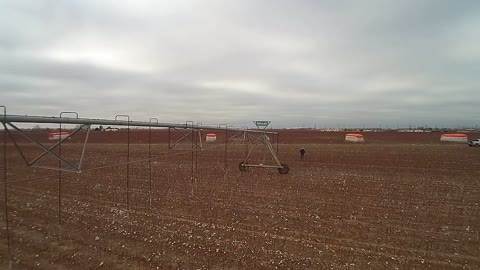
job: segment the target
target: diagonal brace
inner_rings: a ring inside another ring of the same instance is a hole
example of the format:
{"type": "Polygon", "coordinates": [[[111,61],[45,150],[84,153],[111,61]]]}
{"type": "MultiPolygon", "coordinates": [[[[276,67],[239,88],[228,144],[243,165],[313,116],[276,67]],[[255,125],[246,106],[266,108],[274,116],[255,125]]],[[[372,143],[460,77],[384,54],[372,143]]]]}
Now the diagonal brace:
{"type": "MultiPolygon", "coordinates": [[[[79,127],[70,134],[64,138],[60,140],[55,144],[48,149],[48,151],[50,151],[54,149],[59,145],[70,138],[79,131],[86,125],[82,125],[79,127]]],[[[44,152],[30,162],[29,161],[28,165],[32,165],[33,164],[47,154],[49,153],[46,151],[44,151],[44,152]]]]}
{"type": "Polygon", "coordinates": [[[169,147],[172,148],[181,141],[186,138],[187,139],[191,141],[191,140],[188,136],[194,131],[192,130],[188,131],[190,132],[184,133],[175,128],[172,128],[176,131],[182,135],[183,136],[174,143],[169,147]]]}
{"type": "Polygon", "coordinates": [[[7,127],[5,123],[2,123],[4,127],[4,129],[14,144],[14,145],[22,158],[25,161],[26,165],[29,165],[29,163],[27,159],[21,149],[12,135],[7,127]]]}
{"type": "MultiPolygon", "coordinates": [[[[248,152],[247,156],[245,158],[243,163],[246,164],[256,146],[260,143],[269,150],[269,151],[277,164],[278,165],[273,167],[277,168],[282,166],[275,152],[266,135],[267,134],[261,134],[260,136],[256,137],[252,136],[251,138],[253,146],[252,147],[248,152]]],[[[267,167],[269,166],[262,165],[261,166],[267,167]]],[[[253,166],[251,165],[243,165],[246,166],[253,166]]]]}
{"type": "Polygon", "coordinates": [[[201,148],[203,147],[199,145],[199,144],[193,141],[189,136],[193,131],[194,133],[194,129],[191,129],[189,132],[185,133],[182,132],[176,128],[172,128],[176,131],[182,135],[183,136],[174,143],[169,147],[172,148],[180,142],[185,139],[186,139],[194,144],[196,147],[201,148]]]}
{"type": "Polygon", "coordinates": [[[27,134],[17,127],[11,123],[6,123],[10,126],[16,130],[31,142],[37,145],[41,148],[46,152],[58,160],[65,163],[67,165],[72,169],[77,172],[77,168],[69,162],[50,150],[27,134]]]}
{"type": "Polygon", "coordinates": [[[255,148],[255,144],[256,146],[257,144],[261,139],[262,137],[260,136],[256,138],[254,142],[253,140],[253,146],[249,151],[244,161],[245,165],[246,164],[248,160],[250,157],[250,156],[255,148]]]}
{"type": "Polygon", "coordinates": [[[77,172],[80,173],[82,169],[84,158],[86,151],[88,140],[91,129],[91,125],[86,125],[87,127],[87,133],[85,138],[84,145],[82,151],[81,157],[80,158],[78,167],[77,172]]]}

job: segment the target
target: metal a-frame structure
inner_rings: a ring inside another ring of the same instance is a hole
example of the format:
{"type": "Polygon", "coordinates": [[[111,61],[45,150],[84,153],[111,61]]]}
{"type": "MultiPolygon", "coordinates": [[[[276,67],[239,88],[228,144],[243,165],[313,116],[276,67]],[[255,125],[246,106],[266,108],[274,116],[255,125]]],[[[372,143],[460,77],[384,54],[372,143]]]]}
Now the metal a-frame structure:
{"type": "MultiPolygon", "coordinates": [[[[246,171],[248,167],[265,168],[277,168],[280,174],[287,174],[289,171],[289,167],[286,163],[281,163],[278,157],[278,136],[277,139],[277,151],[275,151],[271,143],[270,138],[267,134],[271,134],[271,132],[267,132],[266,128],[270,125],[271,121],[254,121],[254,122],[258,129],[259,133],[249,134],[245,133],[244,135],[247,153],[245,158],[239,165],[240,171],[246,171]],[[262,148],[263,156],[262,162],[255,164],[252,163],[252,155],[254,151],[257,147],[262,148]],[[270,165],[265,163],[268,152],[273,160],[270,165]],[[250,142],[251,144],[247,143],[250,142]]],[[[279,133],[273,133],[277,135],[279,133]]]]}

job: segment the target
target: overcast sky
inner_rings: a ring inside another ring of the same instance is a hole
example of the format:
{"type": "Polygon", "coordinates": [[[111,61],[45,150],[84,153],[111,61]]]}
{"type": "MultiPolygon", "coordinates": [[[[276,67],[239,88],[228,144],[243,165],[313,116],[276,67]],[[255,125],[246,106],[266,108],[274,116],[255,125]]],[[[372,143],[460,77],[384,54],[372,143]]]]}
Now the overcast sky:
{"type": "Polygon", "coordinates": [[[114,118],[116,114],[129,114],[133,120],[147,120],[155,116],[162,122],[183,122],[190,120],[207,124],[230,123],[239,127],[251,124],[252,120],[272,120],[275,127],[297,127],[390,126],[426,125],[435,126],[480,125],[480,1],[403,0],[355,1],[263,1],[259,0],[245,1],[138,1],[57,0],[45,1],[0,0],[0,104],[8,106],[8,114],[57,115],[62,111],[77,111],[81,117],[100,118],[114,118]]]}

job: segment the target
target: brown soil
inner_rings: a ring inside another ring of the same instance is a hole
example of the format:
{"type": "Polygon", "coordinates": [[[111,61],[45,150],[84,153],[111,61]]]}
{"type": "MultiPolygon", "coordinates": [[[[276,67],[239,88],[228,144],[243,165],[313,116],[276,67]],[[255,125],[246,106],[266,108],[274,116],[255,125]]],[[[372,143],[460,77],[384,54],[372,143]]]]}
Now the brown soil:
{"type": "MultiPolygon", "coordinates": [[[[85,163],[86,171],[81,174],[61,172],[60,201],[58,172],[26,167],[12,144],[8,143],[8,201],[11,256],[7,252],[5,220],[1,219],[0,267],[7,268],[11,257],[12,269],[309,269],[480,269],[480,150],[461,144],[438,144],[439,133],[417,134],[364,133],[367,144],[347,144],[342,142],[344,133],[303,132],[285,131],[280,134],[280,141],[291,143],[280,145],[280,159],[290,166],[290,173],[282,176],[274,169],[250,169],[246,172],[239,172],[238,165],[245,152],[242,145],[228,145],[227,168],[224,174],[224,144],[207,144],[205,150],[192,153],[186,150],[167,150],[166,144],[151,145],[151,164],[148,149],[148,131],[132,131],[129,159],[135,164],[112,166],[126,161],[127,145],[119,143],[126,140],[125,131],[92,133],[92,141],[98,143],[89,145],[85,163]],[[301,146],[307,150],[306,161],[300,162],[298,151],[301,146]],[[192,159],[197,166],[192,172],[192,159]],[[118,142],[106,145],[101,142],[118,142]]],[[[79,159],[82,135],[62,147],[62,154],[70,160],[79,159]]],[[[22,141],[20,146],[30,159],[41,153],[36,147],[22,141]]],[[[164,142],[166,131],[157,130],[154,143],[164,142]]],[[[41,164],[57,165],[54,160],[46,158],[41,164]]],[[[5,216],[3,200],[0,215],[5,216]]]]}
{"type": "MultiPolygon", "coordinates": [[[[114,132],[108,132],[92,131],[89,140],[92,143],[127,143],[127,136],[129,136],[129,141],[134,144],[151,142],[155,144],[162,143],[168,143],[168,129],[153,129],[149,131],[148,129],[131,129],[128,133],[126,129],[122,129],[114,132]]],[[[365,143],[368,144],[440,144],[441,132],[408,133],[389,131],[387,132],[360,132],[364,135],[365,143]]],[[[302,130],[286,130],[273,130],[279,132],[279,142],[283,144],[311,144],[326,143],[328,144],[345,143],[345,134],[350,132],[324,132],[317,130],[310,130],[306,129],[302,130]]],[[[48,132],[44,131],[30,131],[29,134],[38,141],[44,142],[48,142],[48,132]]],[[[202,136],[204,141],[206,133],[217,133],[217,141],[221,142],[225,142],[225,131],[202,130],[202,136]]],[[[189,131],[181,129],[178,131],[171,129],[170,134],[171,143],[182,137],[181,131],[186,135],[189,131]]],[[[85,134],[82,130],[69,141],[71,143],[81,143],[85,134]]],[[[470,132],[466,133],[469,140],[480,138],[480,132],[470,132]]],[[[21,135],[14,131],[12,132],[13,136],[22,141],[26,141],[21,135]]],[[[227,132],[228,137],[234,136],[235,132],[227,132]]]]}

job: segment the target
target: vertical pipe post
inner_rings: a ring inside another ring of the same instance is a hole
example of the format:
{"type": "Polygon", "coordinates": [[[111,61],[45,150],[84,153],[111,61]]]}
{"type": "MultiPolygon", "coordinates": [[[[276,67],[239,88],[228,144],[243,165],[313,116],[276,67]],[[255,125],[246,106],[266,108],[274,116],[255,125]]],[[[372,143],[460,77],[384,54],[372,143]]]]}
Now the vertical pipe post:
{"type": "Polygon", "coordinates": [[[201,142],[200,134],[200,130],[197,130],[197,132],[198,136],[195,136],[195,149],[196,147],[195,156],[195,183],[197,183],[198,163],[198,157],[199,145],[201,142]]]}
{"type": "Polygon", "coordinates": [[[192,126],[191,135],[191,143],[192,141],[191,148],[191,194],[193,197],[194,185],[194,146],[195,134],[194,136],[195,131],[192,126]]]}
{"type": "Polygon", "coordinates": [[[268,135],[263,131],[261,136],[262,150],[262,164],[264,163],[265,159],[265,150],[268,138],[268,135]]]}
{"type": "MultiPolygon", "coordinates": [[[[60,159],[58,161],[58,169],[59,167],[58,174],[58,217],[59,235],[60,239],[61,237],[61,225],[62,225],[61,221],[62,221],[61,211],[62,203],[61,205],[62,196],[62,192],[61,194],[62,188],[62,173],[61,169],[62,163],[60,159]]],[[[61,142],[58,146],[58,155],[61,159],[62,155],[62,144],[61,142]]],[[[59,141],[63,140],[62,139],[62,123],[60,123],[59,126],[59,141]]],[[[60,118],[62,118],[62,115],[68,113],[72,113],[70,112],[61,112],[60,114],[60,118]]],[[[78,115],[77,113],[77,117],[78,119],[78,115]]]]}
{"type": "MultiPolygon", "coordinates": [[[[191,150],[192,154],[192,160],[191,158],[192,164],[192,169],[191,173],[192,173],[190,180],[191,193],[190,194],[193,198],[193,193],[194,169],[194,165],[193,161],[194,155],[193,150],[194,152],[193,146],[194,148],[195,133],[195,129],[193,129],[193,121],[189,121],[185,122],[185,128],[188,129],[188,124],[190,123],[191,125],[190,130],[190,134],[191,136],[190,141],[192,142],[192,146],[191,150]]],[[[188,133],[187,136],[189,135],[188,133]]]]}
{"type": "MultiPolygon", "coordinates": [[[[225,175],[227,171],[228,161],[228,130],[229,126],[227,125],[225,125],[225,154],[224,152],[225,160],[225,175]]],[[[235,128],[234,126],[230,126],[230,128],[234,129],[235,128]]]]}
{"type": "MultiPolygon", "coordinates": [[[[168,127],[168,142],[167,153],[166,157],[167,156],[165,160],[166,166],[168,168],[170,150],[171,134],[171,127],[168,127]]],[[[166,176],[167,174],[167,181],[170,182],[170,174],[167,173],[166,176]]]]}
{"type": "Polygon", "coordinates": [[[224,174],[226,174],[227,170],[227,158],[228,142],[228,127],[229,126],[225,125],[225,141],[224,158],[224,174]]]}
{"type": "MultiPolygon", "coordinates": [[[[58,162],[58,169],[59,167],[58,174],[58,219],[59,231],[61,228],[61,196],[62,176],[62,172],[60,169],[62,165],[62,163],[60,159],[58,162]]],[[[61,159],[62,156],[62,146],[61,142],[58,146],[58,154],[61,159]]],[[[60,122],[59,133],[59,140],[61,140],[62,134],[62,125],[60,122]]],[[[59,237],[61,237],[61,235],[59,232],[59,237]]]]}
{"type": "Polygon", "coordinates": [[[171,134],[171,127],[168,127],[168,151],[170,148],[171,134]]]}
{"type": "MultiPolygon", "coordinates": [[[[149,155],[149,208],[151,211],[152,201],[152,172],[151,159],[152,161],[151,154],[151,126],[149,126],[149,149],[148,147],[149,155]]],[[[152,120],[156,120],[156,123],[158,123],[158,119],[156,118],[150,118],[150,123],[152,123],[152,120]]]]}
{"type": "MultiPolygon", "coordinates": [[[[151,161],[151,126],[149,126],[149,142],[148,151],[149,169],[149,208],[151,211],[151,203],[152,183],[152,178],[151,161]]],[[[151,122],[151,119],[150,120],[151,122]]]]}
{"type": "MultiPolygon", "coordinates": [[[[190,128],[190,132],[191,138],[190,137],[191,145],[191,195],[193,198],[194,186],[194,145],[195,135],[195,131],[194,126],[193,128],[194,122],[192,121],[186,121],[185,128],[186,129],[188,129],[189,122],[191,124],[190,128]]],[[[187,136],[189,135],[188,133],[187,136]]]]}
{"type": "Polygon", "coordinates": [[[129,174],[130,154],[130,117],[127,115],[117,115],[114,120],[118,120],[118,117],[123,117],[127,118],[127,155],[126,174],[126,199],[127,209],[129,212],[130,208],[130,204],[129,185],[129,174]]]}
{"type": "Polygon", "coordinates": [[[277,132],[276,137],[276,152],[278,158],[279,152],[279,135],[277,132]]]}
{"type": "MultiPolygon", "coordinates": [[[[195,159],[196,161],[196,165],[195,163],[196,169],[195,173],[196,175],[196,182],[198,179],[198,153],[199,151],[203,151],[202,136],[202,132],[201,134],[202,129],[198,129],[198,136],[196,137],[197,139],[197,144],[196,146],[197,150],[195,159]]],[[[201,123],[197,123],[198,126],[200,126],[203,124],[201,123]]]]}
{"type": "Polygon", "coordinates": [[[245,151],[245,159],[247,158],[249,150],[248,143],[247,134],[244,130],[244,135],[245,151]]]}
{"type": "Polygon", "coordinates": [[[12,259],[11,253],[10,232],[9,222],[8,205],[8,197],[7,176],[7,136],[6,115],[6,107],[4,106],[0,106],[1,107],[3,108],[4,113],[3,117],[4,117],[3,127],[4,125],[3,144],[3,168],[4,190],[5,216],[6,228],[6,232],[7,244],[8,254],[10,262],[11,264],[11,257],[12,259]]]}
{"type": "Polygon", "coordinates": [[[224,179],[226,175],[227,165],[227,146],[228,136],[227,132],[228,128],[227,124],[221,124],[217,126],[219,128],[224,125],[225,127],[225,141],[224,158],[224,179]]]}
{"type": "Polygon", "coordinates": [[[127,166],[126,170],[127,176],[126,175],[127,181],[127,209],[130,210],[130,205],[129,186],[129,174],[130,156],[130,121],[128,118],[127,131],[127,166]]]}
{"type": "MultiPolygon", "coordinates": [[[[58,165],[58,169],[59,167],[58,174],[58,218],[59,234],[60,239],[61,237],[61,232],[62,218],[61,214],[62,206],[62,171],[60,170],[62,166],[62,162],[59,158],[58,165]]],[[[60,142],[58,146],[58,155],[61,159],[62,155],[62,141],[61,143],[62,137],[62,124],[60,121],[59,128],[59,140],[60,142]]],[[[65,111],[67,112],[61,112],[59,116],[60,116],[61,119],[64,114],[75,114],[77,119],[78,117],[78,113],[70,111],[65,111]]]]}

